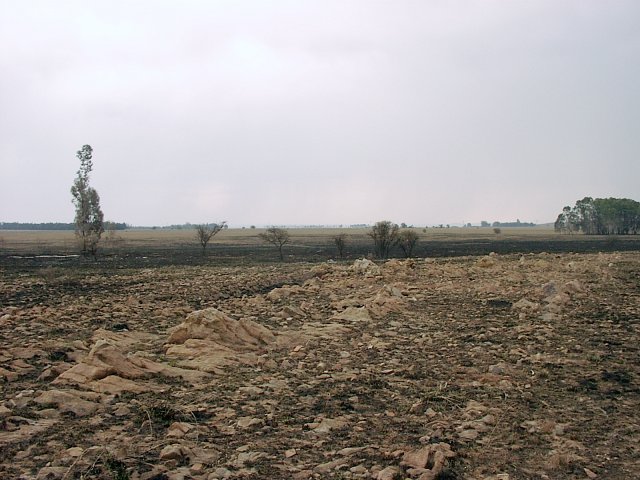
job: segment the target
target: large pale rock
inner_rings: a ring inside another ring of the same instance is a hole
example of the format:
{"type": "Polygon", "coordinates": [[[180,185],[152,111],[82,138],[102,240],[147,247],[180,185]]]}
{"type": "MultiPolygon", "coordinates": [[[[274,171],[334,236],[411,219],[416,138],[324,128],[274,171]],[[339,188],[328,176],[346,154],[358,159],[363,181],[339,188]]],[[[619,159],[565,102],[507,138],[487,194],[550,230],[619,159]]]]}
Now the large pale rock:
{"type": "Polygon", "coordinates": [[[41,349],[33,347],[16,347],[9,349],[10,354],[15,358],[26,360],[31,359],[35,357],[47,358],[47,353],[41,349]]]}
{"type": "Polygon", "coordinates": [[[336,470],[343,466],[348,464],[351,460],[347,458],[338,458],[338,459],[317,465],[313,468],[313,472],[319,474],[326,474],[333,470],[336,470]]]}
{"type": "Polygon", "coordinates": [[[148,384],[127,379],[115,375],[111,375],[96,381],[90,382],[88,385],[92,390],[99,393],[120,394],[124,392],[142,393],[155,389],[148,384]]]}
{"type": "Polygon", "coordinates": [[[68,467],[54,466],[47,466],[40,469],[36,477],[35,476],[36,480],[57,480],[64,479],[69,469],[68,467]]]}
{"type": "Polygon", "coordinates": [[[366,259],[359,259],[354,262],[350,268],[350,270],[356,273],[361,274],[367,276],[373,276],[380,275],[381,271],[380,267],[370,260],[366,259]]]}
{"type": "Polygon", "coordinates": [[[484,256],[480,258],[475,262],[475,266],[482,268],[487,268],[494,267],[496,264],[496,260],[491,256],[484,256]]]}
{"type": "Polygon", "coordinates": [[[191,456],[190,450],[180,444],[172,444],[164,447],[161,451],[159,455],[160,460],[166,461],[167,460],[179,460],[183,458],[187,458],[191,456]]]}
{"type": "Polygon", "coordinates": [[[300,293],[304,291],[300,286],[294,285],[286,285],[281,287],[275,288],[269,292],[266,296],[270,301],[275,302],[279,302],[290,297],[293,294],[300,293]]]}
{"type": "Polygon", "coordinates": [[[160,375],[177,378],[181,378],[193,384],[203,381],[207,377],[206,373],[171,366],[153,361],[135,354],[131,355],[124,352],[123,348],[130,346],[140,339],[140,335],[130,338],[125,336],[121,344],[116,344],[117,337],[113,334],[106,338],[99,338],[86,356],[79,363],[63,372],[52,383],[57,385],[62,384],[77,384],[95,391],[116,394],[126,391],[140,393],[155,389],[138,381],[156,375],[160,375]]]}
{"type": "Polygon", "coordinates": [[[128,357],[132,363],[152,374],[175,378],[181,378],[189,383],[194,384],[204,381],[209,378],[209,375],[203,372],[197,370],[181,368],[172,366],[162,363],[155,362],[149,359],[135,355],[128,357]]]}
{"type": "Polygon", "coordinates": [[[518,301],[512,304],[511,308],[515,310],[519,310],[532,311],[532,312],[540,310],[540,306],[538,303],[532,302],[527,299],[523,297],[518,301]]]}
{"type": "Polygon", "coordinates": [[[246,319],[236,320],[213,308],[194,312],[188,316],[185,322],[170,330],[170,335],[167,341],[170,344],[182,344],[191,339],[205,339],[238,350],[257,350],[275,341],[275,337],[268,328],[246,319]]]}
{"type": "Polygon", "coordinates": [[[70,412],[79,417],[87,416],[92,414],[99,408],[99,404],[81,398],[80,392],[75,392],[59,390],[50,390],[43,393],[34,399],[35,402],[42,405],[55,404],[61,412],[70,412]]]}
{"type": "Polygon", "coordinates": [[[386,315],[389,313],[402,311],[406,306],[405,300],[400,290],[397,286],[386,285],[381,289],[372,297],[366,300],[365,305],[371,314],[376,317],[381,317],[386,315]]]}
{"type": "Polygon", "coordinates": [[[384,268],[385,272],[396,274],[400,273],[404,271],[412,270],[416,268],[415,260],[411,259],[390,259],[384,263],[384,268]]]}
{"type": "Polygon", "coordinates": [[[308,427],[313,430],[314,433],[319,434],[326,434],[336,429],[340,429],[344,427],[348,424],[348,417],[338,417],[336,418],[323,418],[318,422],[307,424],[307,428],[308,427]]]}
{"type": "Polygon", "coordinates": [[[191,313],[184,322],[170,330],[167,349],[167,356],[183,359],[181,365],[207,372],[219,372],[221,367],[225,365],[242,363],[249,364],[255,363],[258,354],[275,344],[276,337],[269,329],[250,320],[244,319],[236,320],[213,308],[191,313]]]}
{"type": "Polygon", "coordinates": [[[0,380],[3,380],[7,382],[11,382],[17,380],[19,376],[19,374],[6,369],[0,367],[0,380]]]}
{"type": "Polygon", "coordinates": [[[149,375],[149,372],[137,366],[128,359],[123,352],[107,340],[101,338],[94,345],[85,359],[80,363],[61,374],[53,383],[63,383],[67,382],[72,383],[83,384],[93,380],[98,380],[111,375],[116,375],[130,379],[141,378],[149,375]]]}
{"type": "Polygon", "coordinates": [[[376,479],[379,480],[394,480],[400,478],[401,472],[399,468],[394,466],[389,466],[378,472],[376,479]]]}
{"type": "Polygon", "coordinates": [[[446,443],[428,444],[420,449],[409,451],[404,453],[401,465],[414,469],[420,473],[420,480],[434,480],[442,471],[446,465],[448,458],[452,458],[457,455],[452,451],[450,445],[446,443]]]}
{"type": "Polygon", "coordinates": [[[136,350],[144,347],[149,344],[161,340],[159,335],[141,331],[114,331],[98,328],[92,336],[92,342],[94,343],[101,339],[106,340],[113,344],[117,345],[122,350],[136,350]]]}
{"type": "Polygon", "coordinates": [[[564,286],[563,288],[565,292],[574,294],[577,293],[584,293],[586,289],[585,288],[583,284],[578,280],[572,280],[574,281],[567,282],[564,286]]]}
{"type": "Polygon", "coordinates": [[[18,429],[14,430],[0,430],[0,447],[14,443],[23,442],[45,431],[58,421],[54,419],[41,419],[39,420],[30,420],[25,424],[20,425],[18,429]]]}
{"type": "Polygon", "coordinates": [[[333,320],[343,320],[349,322],[371,322],[372,320],[368,310],[364,307],[348,307],[348,308],[332,317],[333,320]]]}
{"type": "Polygon", "coordinates": [[[182,422],[173,422],[167,431],[167,437],[183,438],[186,434],[194,428],[194,426],[188,423],[182,422]]]}
{"type": "Polygon", "coordinates": [[[232,464],[235,468],[243,468],[246,464],[250,463],[254,463],[263,458],[269,457],[266,453],[257,451],[249,451],[247,452],[240,452],[235,459],[232,464]]]}

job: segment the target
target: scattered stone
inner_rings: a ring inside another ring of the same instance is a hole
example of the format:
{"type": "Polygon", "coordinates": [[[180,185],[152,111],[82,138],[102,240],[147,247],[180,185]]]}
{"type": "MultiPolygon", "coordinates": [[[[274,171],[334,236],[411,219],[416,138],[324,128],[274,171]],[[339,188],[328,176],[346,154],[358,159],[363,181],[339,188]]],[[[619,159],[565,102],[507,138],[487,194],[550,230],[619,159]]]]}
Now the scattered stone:
{"type": "Polygon", "coordinates": [[[260,459],[268,457],[267,453],[255,451],[250,451],[248,452],[240,452],[235,459],[232,464],[236,468],[243,468],[245,465],[257,462],[260,459]]]}
{"type": "Polygon", "coordinates": [[[333,470],[336,470],[348,464],[350,459],[346,458],[340,458],[335,460],[318,465],[313,468],[313,472],[321,474],[325,474],[333,470]]]}
{"type": "Polygon", "coordinates": [[[488,268],[492,267],[496,265],[496,263],[495,259],[491,256],[485,256],[478,259],[475,264],[478,267],[484,268],[488,268]]]}
{"type": "Polygon", "coordinates": [[[188,458],[190,455],[190,451],[186,448],[179,444],[172,444],[164,447],[161,451],[159,455],[160,460],[164,461],[171,460],[180,460],[184,458],[188,458]]]}
{"type": "Polygon", "coordinates": [[[401,470],[397,467],[393,466],[389,466],[379,471],[376,477],[377,480],[395,480],[399,478],[401,474],[401,470]]]}
{"type": "Polygon", "coordinates": [[[333,418],[335,419],[328,418],[324,418],[318,423],[307,424],[308,427],[311,428],[314,433],[319,434],[327,434],[333,430],[345,427],[348,423],[346,417],[333,418]]]}
{"type": "Polygon", "coordinates": [[[350,268],[353,272],[367,276],[376,276],[381,274],[381,268],[373,262],[367,259],[359,259],[354,261],[354,262],[350,268]]]}
{"type": "Polygon", "coordinates": [[[237,422],[238,427],[243,428],[241,429],[246,429],[256,425],[260,425],[263,423],[260,419],[253,417],[240,417],[237,422]]]}
{"type": "Polygon", "coordinates": [[[76,288],[75,279],[60,287],[34,282],[29,270],[0,279],[0,288],[21,307],[0,307],[6,348],[0,348],[0,384],[6,387],[0,406],[0,449],[11,454],[0,467],[0,478],[26,478],[90,475],[93,462],[103,475],[114,474],[106,459],[122,459],[132,480],[161,480],[235,478],[386,478],[425,480],[460,475],[481,479],[544,478],[571,474],[591,478],[606,476],[607,465],[598,463],[615,451],[618,470],[633,471],[634,437],[594,436],[587,448],[569,437],[583,438],[585,423],[594,431],[631,432],[637,416],[633,395],[639,374],[634,361],[633,322],[639,311],[633,289],[639,259],[636,253],[590,255],[517,255],[380,262],[363,261],[361,270],[340,262],[310,273],[292,262],[257,267],[193,264],[187,268],[115,269],[102,292],[101,266],[82,270],[88,289],[76,288]],[[215,305],[217,309],[192,322],[189,305],[215,305]],[[446,464],[454,453],[445,441],[455,442],[465,451],[459,463],[446,464]],[[569,426],[561,408],[576,406],[569,426]],[[95,444],[103,445],[94,456],[82,447],[95,444]],[[134,457],[161,465],[137,466],[134,457]],[[297,283],[263,293],[286,282],[297,283]],[[108,324],[110,331],[94,328],[108,324]],[[615,272],[606,268],[614,260],[615,272]]]}
{"type": "Polygon", "coordinates": [[[183,422],[173,422],[169,427],[167,431],[167,437],[182,438],[190,431],[194,428],[191,424],[183,422]]]}
{"type": "Polygon", "coordinates": [[[253,396],[258,396],[264,393],[264,389],[261,388],[256,386],[245,386],[239,388],[238,391],[245,394],[253,396]]]}
{"type": "MultiPolygon", "coordinates": [[[[54,419],[48,419],[34,420],[24,419],[26,423],[22,424],[17,429],[6,430],[0,429],[0,447],[14,443],[26,441],[37,435],[42,434],[58,421],[54,419]]],[[[1,422],[0,425],[4,425],[1,422]]]]}
{"type": "Polygon", "coordinates": [[[207,480],[222,480],[226,479],[231,478],[232,474],[233,473],[229,470],[223,467],[217,467],[207,478],[207,480]]]}
{"type": "Polygon", "coordinates": [[[466,441],[474,440],[478,437],[479,433],[478,430],[472,429],[468,429],[466,430],[460,431],[458,435],[461,440],[466,441]]]}
{"type": "Polygon", "coordinates": [[[356,308],[358,307],[348,307],[346,310],[337,314],[332,317],[333,320],[343,320],[349,322],[371,322],[372,320],[368,310],[364,307],[356,308]]]}
{"type": "Polygon", "coordinates": [[[36,480],[56,480],[63,479],[68,471],[68,467],[60,466],[47,466],[40,469],[36,477],[36,480]]]}
{"type": "Polygon", "coordinates": [[[361,464],[350,468],[349,471],[357,475],[363,476],[369,473],[368,472],[367,468],[363,465],[361,464]]]}
{"type": "Polygon", "coordinates": [[[535,312],[540,309],[540,305],[536,302],[532,302],[525,298],[522,298],[511,306],[512,309],[517,310],[521,310],[535,312]]]}
{"type": "Polygon", "coordinates": [[[113,414],[117,417],[122,417],[127,416],[131,413],[131,409],[125,405],[119,405],[113,412],[113,414]]]}
{"type": "Polygon", "coordinates": [[[584,471],[588,478],[593,479],[597,478],[598,476],[597,474],[588,468],[586,468],[585,466],[584,471]]]}
{"type": "Polygon", "coordinates": [[[427,479],[431,478],[435,479],[442,471],[446,465],[449,458],[457,456],[451,449],[450,445],[446,443],[438,443],[436,444],[430,444],[416,450],[405,452],[402,459],[401,465],[411,468],[420,469],[421,474],[421,478],[427,479]]]}
{"type": "Polygon", "coordinates": [[[493,374],[496,375],[504,375],[506,372],[506,365],[502,363],[498,363],[500,364],[490,365],[488,368],[488,372],[493,374]]]}
{"type": "Polygon", "coordinates": [[[341,449],[336,452],[337,455],[345,456],[349,456],[363,451],[369,448],[370,447],[364,446],[362,447],[349,447],[341,449]]]}
{"type": "Polygon", "coordinates": [[[61,412],[69,412],[78,417],[82,417],[90,415],[96,412],[99,407],[99,404],[81,398],[81,393],[76,391],[49,390],[43,393],[34,399],[35,402],[41,405],[55,404],[61,412]]]}
{"type": "Polygon", "coordinates": [[[72,447],[68,449],[67,448],[66,452],[70,457],[74,458],[82,456],[84,452],[84,449],[80,447],[72,447]]]}
{"type": "Polygon", "coordinates": [[[94,391],[99,393],[120,394],[125,392],[142,393],[158,389],[147,384],[123,378],[116,375],[111,375],[93,382],[89,382],[87,385],[94,391]]]}
{"type": "Polygon", "coordinates": [[[289,449],[284,452],[285,459],[286,458],[290,458],[296,455],[297,454],[297,450],[295,449],[289,449]]]}
{"type": "Polygon", "coordinates": [[[292,480],[307,480],[313,477],[314,476],[314,472],[312,470],[304,469],[291,475],[292,480]]]}

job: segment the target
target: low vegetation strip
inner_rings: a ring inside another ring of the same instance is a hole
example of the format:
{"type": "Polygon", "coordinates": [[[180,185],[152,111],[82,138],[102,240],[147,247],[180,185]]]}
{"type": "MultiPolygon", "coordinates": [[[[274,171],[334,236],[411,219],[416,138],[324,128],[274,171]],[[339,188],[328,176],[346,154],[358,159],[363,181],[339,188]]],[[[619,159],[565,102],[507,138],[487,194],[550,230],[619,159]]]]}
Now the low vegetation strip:
{"type": "MultiPolygon", "coordinates": [[[[266,231],[259,229],[224,229],[215,236],[215,241],[203,249],[193,230],[129,230],[105,235],[96,258],[78,259],[79,250],[73,231],[0,231],[0,265],[27,269],[51,266],[92,268],[98,264],[102,268],[136,268],[172,265],[238,265],[271,264],[279,262],[281,252],[285,262],[314,262],[330,260],[350,260],[375,255],[376,249],[369,229],[290,229],[286,245],[273,247],[258,236],[266,231]]],[[[414,233],[416,238],[403,240],[388,252],[390,257],[404,257],[408,251],[411,257],[450,257],[472,255],[523,253],[607,252],[640,250],[640,237],[634,235],[618,236],[567,235],[554,233],[553,229],[544,227],[503,229],[498,235],[490,228],[408,229],[401,231],[414,233]]]]}

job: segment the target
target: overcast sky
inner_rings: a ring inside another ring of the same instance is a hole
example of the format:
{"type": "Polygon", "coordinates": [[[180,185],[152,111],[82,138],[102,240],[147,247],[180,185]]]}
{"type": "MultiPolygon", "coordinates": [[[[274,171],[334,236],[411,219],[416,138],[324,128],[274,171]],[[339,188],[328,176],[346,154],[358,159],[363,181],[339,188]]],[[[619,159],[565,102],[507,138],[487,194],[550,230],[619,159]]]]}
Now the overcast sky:
{"type": "Polygon", "coordinates": [[[0,0],[0,221],[74,221],[70,190],[79,163],[74,153],[87,143],[95,149],[91,182],[100,195],[106,219],[138,225],[211,222],[226,219],[232,225],[371,223],[383,219],[422,225],[520,219],[539,223],[553,221],[562,208],[585,196],[640,198],[640,2],[636,0],[464,1],[213,1],[59,1],[0,0]]]}

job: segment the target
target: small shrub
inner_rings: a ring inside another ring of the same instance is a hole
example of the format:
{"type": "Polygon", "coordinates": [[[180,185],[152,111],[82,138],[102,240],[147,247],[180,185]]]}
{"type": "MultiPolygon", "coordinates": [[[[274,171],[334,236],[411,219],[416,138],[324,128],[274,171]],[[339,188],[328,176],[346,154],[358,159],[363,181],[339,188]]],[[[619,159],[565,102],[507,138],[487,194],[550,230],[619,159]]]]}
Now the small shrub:
{"type": "Polygon", "coordinates": [[[129,480],[130,477],[127,471],[126,465],[120,460],[113,458],[108,458],[105,463],[105,465],[111,474],[114,480],[129,480]]]}
{"type": "Polygon", "coordinates": [[[340,259],[344,258],[344,251],[346,244],[346,234],[342,233],[334,237],[334,242],[338,251],[338,254],[340,259]]]}
{"type": "Polygon", "coordinates": [[[285,244],[289,243],[290,237],[288,231],[284,229],[274,227],[270,227],[264,233],[260,233],[259,236],[264,242],[272,244],[277,248],[278,248],[280,260],[283,261],[283,254],[282,249],[285,244]]]}
{"type": "Polygon", "coordinates": [[[410,258],[416,245],[418,240],[418,235],[415,231],[407,229],[408,230],[403,230],[399,233],[397,243],[406,258],[410,258]]]}
{"type": "Polygon", "coordinates": [[[134,422],[140,428],[147,426],[150,430],[152,434],[157,431],[165,429],[171,425],[175,421],[180,420],[183,416],[169,401],[157,401],[147,404],[138,401],[134,406],[136,414],[134,422]]]}
{"type": "Polygon", "coordinates": [[[204,256],[206,247],[210,240],[226,226],[226,220],[219,223],[195,225],[196,237],[202,248],[202,252],[204,256]]]}

